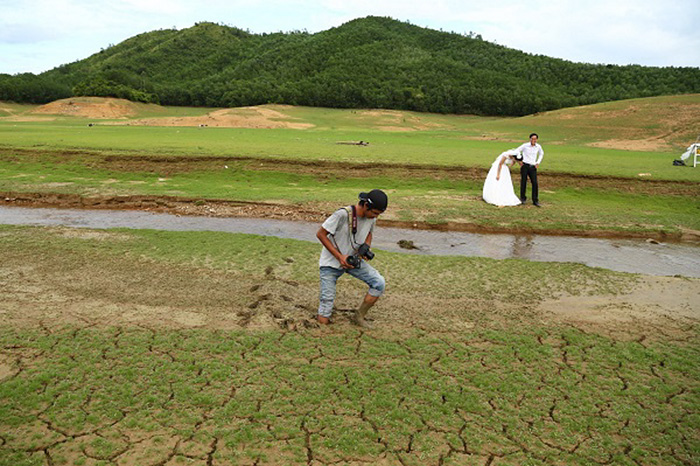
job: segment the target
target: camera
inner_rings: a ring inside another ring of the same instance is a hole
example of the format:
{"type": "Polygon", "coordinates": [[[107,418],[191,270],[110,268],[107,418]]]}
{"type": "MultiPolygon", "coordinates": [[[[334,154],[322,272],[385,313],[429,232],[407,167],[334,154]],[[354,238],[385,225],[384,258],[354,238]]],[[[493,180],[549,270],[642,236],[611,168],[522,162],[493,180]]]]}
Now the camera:
{"type": "Polygon", "coordinates": [[[363,243],[357,250],[356,254],[349,256],[347,259],[348,264],[356,268],[359,267],[363,257],[368,260],[372,260],[375,255],[370,249],[369,245],[363,243]]]}

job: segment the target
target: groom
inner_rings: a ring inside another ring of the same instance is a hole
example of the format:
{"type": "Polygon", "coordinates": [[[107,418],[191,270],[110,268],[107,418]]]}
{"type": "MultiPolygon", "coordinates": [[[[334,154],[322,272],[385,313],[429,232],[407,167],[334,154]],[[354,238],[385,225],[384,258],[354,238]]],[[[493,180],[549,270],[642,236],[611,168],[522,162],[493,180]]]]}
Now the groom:
{"type": "Polygon", "coordinates": [[[523,144],[515,150],[522,155],[523,159],[521,167],[520,199],[524,206],[527,199],[526,194],[527,182],[528,176],[532,184],[532,199],[535,206],[540,207],[538,195],[537,169],[542,160],[544,153],[542,147],[537,143],[538,139],[537,133],[530,134],[530,142],[523,144]]]}

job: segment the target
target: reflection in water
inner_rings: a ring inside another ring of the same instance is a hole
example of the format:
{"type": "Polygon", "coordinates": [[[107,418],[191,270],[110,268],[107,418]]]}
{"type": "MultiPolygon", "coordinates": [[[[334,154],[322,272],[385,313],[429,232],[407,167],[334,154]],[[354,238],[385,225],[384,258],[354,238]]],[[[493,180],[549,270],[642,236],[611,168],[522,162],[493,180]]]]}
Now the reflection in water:
{"type": "Polygon", "coordinates": [[[511,257],[516,258],[521,258],[528,259],[531,257],[534,240],[532,235],[528,234],[529,235],[519,235],[514,237],[514,240],[511,244],[511,257]]]}
{"type": "MultiPolygon", "coordinates": [[[[481,234],[386,228],[378,228],[373,240],[373,249],[423,255],[454,255],[488,257],[496,259],[517,258],[535,261],[556,262],[573,262],[620,271],[659,275],[677,275],[700,277],[700,247],[682,244],[650,244],[640,240],[624,240],[532,235],[481,234]],[[397,243],[401,240],[410,240],[421,249],[411,250],[401,249],[397,243]]],[[[244,233],[317,242],[315,235],[319,225],[315,223],[246,218],[219,218],[182,216],[135,211],[123,211],[0,207],[0,224],[47,225],[62,225],[71,227],[156,229],[176,231],[219,231],[235,233],[244,233]]]]}

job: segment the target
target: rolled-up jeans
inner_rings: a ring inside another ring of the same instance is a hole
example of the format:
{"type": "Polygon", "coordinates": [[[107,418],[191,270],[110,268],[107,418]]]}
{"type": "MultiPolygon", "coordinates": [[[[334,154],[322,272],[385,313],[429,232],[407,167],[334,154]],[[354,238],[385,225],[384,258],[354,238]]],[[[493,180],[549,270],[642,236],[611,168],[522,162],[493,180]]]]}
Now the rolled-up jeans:
{"type": "Polygon", "coordinates": [[[348,269],[341,269],[325,266],[320,267],[320,301],[318,314],[323,317],[331,317],[333,310],[333,306],[336,294],[336,284],[339,277],[346,273],[366,283],[369,287],[368,294],[375,297],[379,297],[383,294],[385,287],[385,279],[379,272],[363,260],[358,268],[348,269]]]}

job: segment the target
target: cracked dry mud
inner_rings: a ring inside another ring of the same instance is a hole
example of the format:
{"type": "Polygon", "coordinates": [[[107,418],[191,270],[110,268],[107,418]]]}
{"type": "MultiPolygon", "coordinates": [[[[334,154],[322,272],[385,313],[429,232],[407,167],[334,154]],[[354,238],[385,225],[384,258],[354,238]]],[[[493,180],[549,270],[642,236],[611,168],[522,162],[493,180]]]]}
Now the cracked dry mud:
{"type": "Polygon", "coordinates": [[[4,347],[3,356],[17,369],[4,383],[25,390],[25,399],[7,402],[0,452],[7,464],[112,464],[122,465],[335,464],[546,464],[694,464],[692,452],[697,445],[696,408],[692,376],[675,367],[674,355],[647,351],[636,344],[625,344],[624,351],[643,352],[647,362],[636,364],[604,357],[606,350],[615,350],[617,343],[580,344],[581,333],[572,331],[524,337],[517,345],[485,335],[474,335],[467,341],[424,336],[406,342],[377,339],[359,331],[322,337],[291,332],[256,334],[230,334],[183,331],[168,333],[139,328],[106,330],[74,329],[68,338],[48,328],[22,334],[32,341],[22,347],[4,347]],[[49,360],[54,368],[37,376],[37,363],[49,360]]]}
{"type": "MultiPolygon", "coordinates": [[[[574,276],[576,284],[517,303],[501,289],[451,290],[448,276],[444,290],[430,292],[441,285],[420,280],[419,258],[401,257],[384,264],[391,289],[370,314],[379,329],[363,332],[348,322],[362,288],[347,280],[340,286],[334,325],[319,329],[313,321],[317,289],[315,278],[298,272],[316,261],[306,259],[307,250],[281,253],[230,269],[217,268],[216,264],[164,262],[140,254],[125,258],[120,249],[134,243],[131,234],[57,229],[25,232],[13,229],[0,235],[3,256],[0,325],[0,465],[350,465],[697,465],[698,433],[698,280],[603,274],[590,269],[556,264],[544,270],[542,280],[557,280],[559,268],[574,276]],[[14,237],[26,234],[57,240],[56,252],[38,245],[36,251],[14,247],[14,237]],[[623,291],[614,295],[594,280],[603,277],[623,291]],[[87,241],[90,247],[61,249],[64,242],[87,241]],[[107,244],[117,249],[113,255],[98,252],[107,244]]],[[[494,268],[498,277],[517,270],[517,262],[474,260],[471,267],[485,276],[494,268]]]]}

